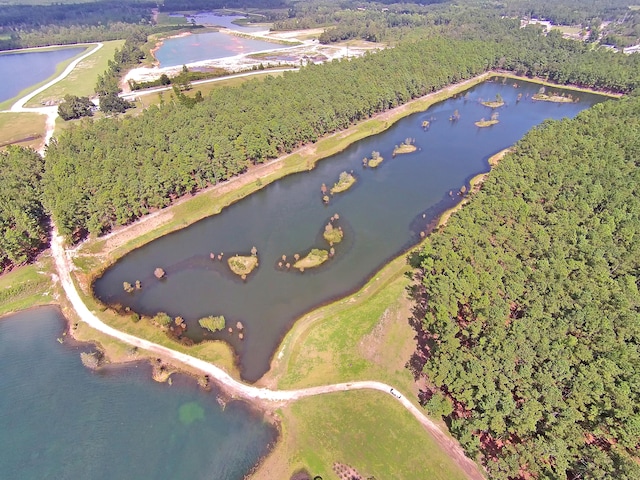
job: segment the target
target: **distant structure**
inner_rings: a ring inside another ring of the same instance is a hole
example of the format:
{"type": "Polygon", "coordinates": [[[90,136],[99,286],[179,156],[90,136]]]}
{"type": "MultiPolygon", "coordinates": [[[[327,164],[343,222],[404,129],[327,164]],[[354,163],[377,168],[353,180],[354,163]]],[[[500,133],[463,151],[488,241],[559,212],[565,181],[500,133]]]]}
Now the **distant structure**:
{"type": "Polygon", "coordinates": [[[636,45],[629,47],[623,49],[623,53],[628,54],[636,53],[640,53],[640,44],[639,44],[637,45],[636,45]]]}

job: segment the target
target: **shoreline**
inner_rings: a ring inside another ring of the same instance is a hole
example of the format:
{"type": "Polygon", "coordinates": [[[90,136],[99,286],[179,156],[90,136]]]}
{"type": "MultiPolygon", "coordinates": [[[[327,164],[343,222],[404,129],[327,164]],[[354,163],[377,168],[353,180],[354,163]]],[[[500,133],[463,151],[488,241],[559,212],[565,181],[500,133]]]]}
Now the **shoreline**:
{"type": "MultiPolygon", "coordinates": [[[[396,121],[414,112],[414,108],[418,105],[420,111],[439,101],[443,100],[462,90],[469,88],[475,83],[479,83],[490,76],[501,76],[493,72],[487,72],[479,76],[445,88],[439,91],[417,99],[378,115],[362,123],[378,122],[367,131],[363,133],[361,124],[346,131],[338,132],[322,139],[323,140],[335,139],[347,141],[345,146],[343,142],[332,148],[328,148],[321,153],[317,150],[318,145],[306,145],[289,155],[283,156],[261,165],[252,172],[253,176],[248,173],[231,179],[222,184],[214,185],[195,195],[184,197],[170,207],[153,213],[130,225],[122,227],[122,230],[115,231],[107,236],[95,239],[99,243],[107,241],[107,237],[113,235],[112,239],[142,224],[147,224],[152,215],[158,214],[158,216],[169,213],[172,218],[176,207],[191,200],[206,198],[206,193],[215,194],[219,190],[223,193],[229,193],[229,205],[263,187],[250,184],[260,177],[259,173],[262,167],[266,168],[267,174],[275,174],[275,177],[263,182],[265,185],[294,172],[278,172],[286,167],[286,162],[293,157],[313,150],[315,155],[311,160],[298,159],[294,164],[298,171],[314,168],[316,162],[333,154],[346,148],[352,143],[362,138],[379,133],[387,128],[396,121]],[[235,193],[244,186],[250,186],[249,192],[240,192],[239,198],[235,193]]],[[[153,231],[156,227],[152,225],[147,229],[140,232],[109,251],[102,253],[102,261],[109,260],[112,264],[127,253],[167,233],[160,233],[153,238],[144,240],[141,244],[136,246],[136,239],[140,239],[140,235],[147,234],[153,231]],[[115,259],[112,254],[119,255],[115,259]]],[[[88,239],[73,250],[91,247],[91,243],[94,239],[88,239]]],[[[180,359],[173,357],[171,366],[186,366],[180,359]]],[[[188,226],[187,224],[179,223],[172,227],[171,232],[188,226]]],[[[283,348],[287,338],[284,338],[279,348],[274,355],[283,348]]],[[[258,404],[262,401],[253,396],[251,403],[258,404]]],[[[200,219],[211,215],[211,211],[202,213],[200,219]]],[[[74,321],[65,313],[70,325],[74,321]]],[[[160,221],[164,226],[171,218],[160,221]]],[[[150,357],[158,353],[148,352],[150,357]]],[[[275,448],[282,438],[278,437],[275,448]]],[[[198,221],[190,219],[189,224],[198,221]]],[[[265,455],[264,459],[274,450],[272,450],[265,455]]],[[[359,291],[367,288],[365,284],[359,291]]],[[[382,268],[386,269],[391,261],[382,268]]],[[[305,316],[314,313],[309,311],[305,316]]],[[[99,339],[94,342],[100,345],[99,339]]],[[[302,319],[298,319],[295,323],[297,323],[302,319]]],[[[78,317],[74,313],[74,318],[78,317]]]]}
{"type": "MultiPolygon", "coordinates": [[[[93,296],[93,283],[112,265],[127,254],[162,236],[186,227],[199,220],[219,213],[224,209],[269,184],[290,174],[314,168],[317,162],[343,150],[354,142],[385,130],[398,120],[416,111],[422,111],[430,106],[491,77],[496,76],[496,72],[490,71],[411,101],[405,104],[377,115],[346,131],[337,132],[321,139],[317,144],[306,145],[289,154],[252,168],[244,174],[232,178],[220,184],[210,186],[194,195],[181,198],[169,207],[154,212],[130,225],[121,227],[102,237],[87,240],[73,249],[75,255],[83,256],[83,250],[91,250],[90,255],[98,260],[98,265],[82,272],[83,279],[79,279],[85,293],[91,297],[91,302],[101,309],[109,308],[93,296]],[[191,218],[176,222],[176,210],[182,206],[207,197],[218,200],[220,205],[202,212],[202,208],[191,218]],[[333,139],[346,140],[333,149],[320,153],[318,148],[323,141],[330,141],[333,139]],[[351,139],[347,138],[364,125],[381,121],[385,122],[366,131],[364,135],[351,139]],[[286,166],[287,161],[300,155],[311,156],[306,161],[306,168],[300,159],[288,172],[286,166]]],[[[445,211],[433,222],[435,228],[441,227],[453,212],[445,211]]],[[[453,209],[459,209],[468,200],[462,199],[453,209]]],[[[274,352],[271,361],[272,363],[283,342],[274,352]]],[[[361,285],[353,292],[346,292],[345,296],[351,295],[362,287],[361,285]]],[[[413,248],[399,254],[404,257],[413,248]]],[[[294,325],[310,312],[295,320],[294,325]]],[[[369,278],[363,280],[363,285],[369,282],[369,278]]],[[[326,305],[318,305],[314,310],[321,308],[326,305]]],[[[284,333],[282,341],[287,337],[284,333]]]]}

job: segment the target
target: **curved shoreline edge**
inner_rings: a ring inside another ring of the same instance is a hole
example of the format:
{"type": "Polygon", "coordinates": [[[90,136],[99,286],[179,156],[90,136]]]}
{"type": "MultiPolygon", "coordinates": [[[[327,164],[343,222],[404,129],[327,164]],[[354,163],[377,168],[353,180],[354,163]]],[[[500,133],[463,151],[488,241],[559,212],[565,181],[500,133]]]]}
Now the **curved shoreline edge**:
{"type": "MultiPolygon", "coordinates": [[[[232,378],[229,374],[218,367],[205,361],[146,340],[121,332],[105,324],[89,310],[82,300],[71,278],[70,267],[70,260],[64,248],[62,238],[54,227],[52,234],[51,248],[61,284],[68,299],[79,318],[93,328],[128,344],[155,353],[160,354],[204,373],[208,375],[233,396],[237,395],[246,399],[280,403],[286,403],[311,396],[343,391],[368,389],[389,393],[393,387],[381,382],[371,381],[362,381],[306,388],[295,390],[275,390],[247,385],[232,378]]],[[[429,432],[439,444],[446,444],[452,453],[456,461],[463,469],[469,479],[479,480],[484,478],[475,463],[467,457],[458,442],[448,436],[416,406],[403,395],[397,396],[393,395],[429,432]]]]}

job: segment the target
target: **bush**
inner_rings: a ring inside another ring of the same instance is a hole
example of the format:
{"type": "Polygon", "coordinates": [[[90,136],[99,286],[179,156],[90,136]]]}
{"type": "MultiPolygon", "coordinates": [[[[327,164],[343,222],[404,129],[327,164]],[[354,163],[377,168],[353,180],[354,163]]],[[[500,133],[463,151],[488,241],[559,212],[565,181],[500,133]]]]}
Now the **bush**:
{"type": "Polygon", "coordinates": [[[209,316],[197,320],[201,327],[215,333],[217,331],[223,330],[225,327],[226,321],[224,316],[209,316]]]}
{"type": "Polygon", "coordinates": [[[171,322],[171,318],[167,313],[163,312],[158,312],[153,318],[154,322],[158,323],[160,325],[165,327],[169,325],[171,322]]]}

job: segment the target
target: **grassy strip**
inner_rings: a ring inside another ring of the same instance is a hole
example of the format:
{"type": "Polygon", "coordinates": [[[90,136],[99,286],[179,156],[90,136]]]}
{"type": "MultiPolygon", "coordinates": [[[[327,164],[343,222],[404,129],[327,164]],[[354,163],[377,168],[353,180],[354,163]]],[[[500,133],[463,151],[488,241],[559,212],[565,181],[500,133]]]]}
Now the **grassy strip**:
{"type": "MultiPolygon", "coordinates": [[[[202,95],[206,96],[215,89],[222,87],[233,87],[238,86],[248,81],[256,79],[262,80],[270,75],[274,77],[282,75],[282,72],[271,73],[267,70],[262,74],[258,74],[249,76],[226,79],[209,82],[196,85],[193,85],[191,91],[187,92],[188,96],[193,96],[197,91],[201,91],[202,95]]],[[[138,96],[135,102],[136,108],[127,111],[126,115],[139,114],[143,110],[153,105],[160,105],[161,99],[167,102],[171,102],[174,93],[170,90],[166,90],[138,96]]]]}
{"type": "Polygon", "coordinates": [[[52,288],[51,273],[53,270],[51,259],[47,257],[43,257],[33,264],[17,268],[0,276],[0,315],[4,315],[35,306],[52,303],[53,299],[52,288]]]}
{"type": "Polygon", "coordinates": [[[38,149],[43,142],[46,131],[46,116],[36,113],[24,113],[2,112],[0,115],[0,145],[12,144],[38,149]],[[23,140],[31,137],[36,137],[29,140],[23,140]]]}
{"type": "Polygon", "coordinates": [[[414,418],[388,395],[380,392],[355,391],[336,393],[302,399],[280,411],[282,418],[283,440],[251,478],[257,480],[276,478],[287,478],[298,469],[306,468],[312,476],[320,476],[325,479],[339,478],[333,470],[334,462],[351,465],[364,478],[404,480],[417,479],[448,480],[465,479],[464,475],[414,418]]]}
{"type": "Polygon", "coordinates": [[[396,385],[403,393],[414,392],[415,386],[412,375],[404,366],[415,349],[414,333],[407,320],[410,314],[410,304],[405,294],[410,281],[405,274],[410,270],[403,255],[387,265],[360,290],[353,295],[309,313],[297,322],[284,338],[281,348],[273,360],[269,371],[261,382],[282,389],[302,388],[319,385],[360,380],[376,380],[396,385]]]}
{"type": "Polygon", "coordinates": [[[501,72],[491,76],[493,77],[497,77],[524,81],[564,90],[579,91],[579,92],[594,93],[604,96],[614,98],[619,98],[623,96],[622,94],[579,87],[572,85],[561,85],[553,83],[537,77],[530,78],[528,77],[518,76],[514,74],[506,72],[501,72]]]}
{"type": "Polygon", "coordinates": [[[32,107],[39,106],[44,102],[48,100],[59,101],[67,94],[79,96],[88,96],[93,95],[98,76],[104,73],[107,68],[108,61],[113,59],[115,50],[123,46],[125,40],[105,41],[104,46],[99,50],[79,63],[67,77],[38,95],[28,102],[27,107],[32,107]]]}
{"type": "MultiPolygon", "coordinates": [[[[13,98],[0,103],[0,110],[5,110],[10,108],[15,102],[29,93],[44,85],[61,74],[71,62],[83,55],[91,48],[95,48],[95,44],[88,44],[84,50],[73,57],[62,62],[57,65],[56,70],[53,75],[42,81],[34,85],[30,86],[18,93],[18,95],[13,98]]],[[[51,49],[75,48],[79,46],[79,44],[75,44],[62,47],[55,47],[51,49]]],[[[29,49],[24,52],[32,50],[33,49],[29,49]]],[[[37,50],[42,52],[42,49],[37,50]]]]}

